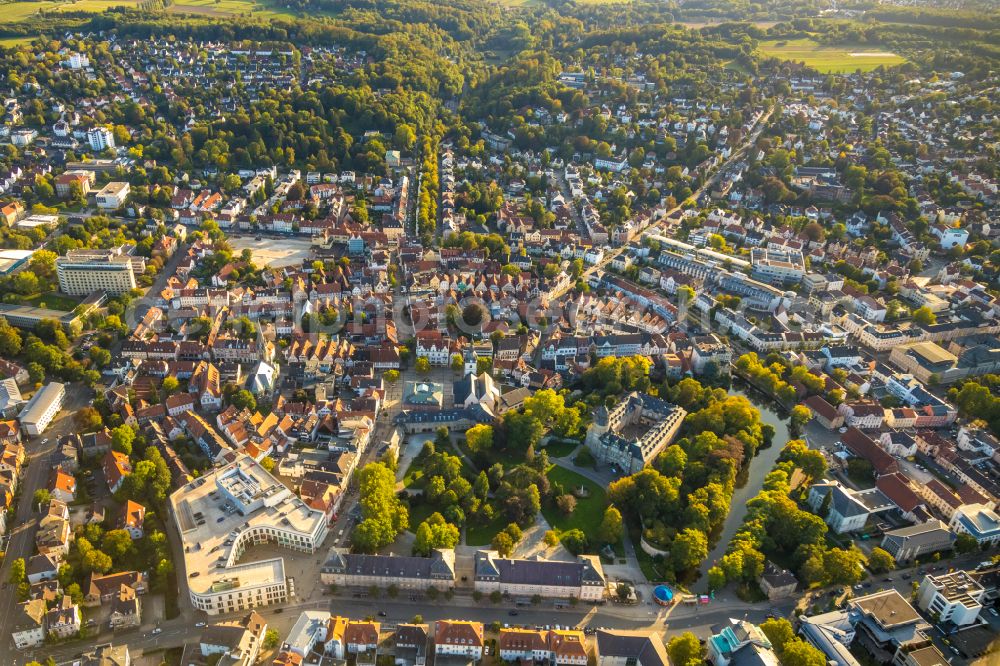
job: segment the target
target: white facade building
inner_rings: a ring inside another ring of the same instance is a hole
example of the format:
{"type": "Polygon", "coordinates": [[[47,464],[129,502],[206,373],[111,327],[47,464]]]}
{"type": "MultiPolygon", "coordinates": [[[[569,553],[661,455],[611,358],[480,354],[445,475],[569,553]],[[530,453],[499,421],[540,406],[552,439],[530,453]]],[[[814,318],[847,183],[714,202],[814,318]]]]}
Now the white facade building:
{"type": "Polygon", "coordinates": [[[264,605],[286,601],[294,591],[294,580],[286,576],[283,558],[274,558],[238,564],[243,553],[254,545],[272,541],[291,550],[314,553],[321,547],[328,530],[326,514],[311,508],[249,456],[237,455],[234,461],[217,468],[175,491],[170,497],[170,510],[184,545],[184,566],[190,598],[194,607],[209,614],[230,613],[264,605]]]}
{"type": "Polygon", "coordinates": [[[65,386],[58,382],[51,382],[33,395],[21,412],[19,418],[22,428],[27,435],[41,435],[62,408],[65,398],[65,386]]]}
{"type": "Polygon", "coordinates": [[[87,138],[92,149],[96,152],[102,152],[107,149],[116,147],[113,132],[109,129],[105,127],[95,127],[87,131],[87,138]]]}
{"type": "Polygon", "coordinates": [[[925,576],[918,589],[917,605],[923,610],[938,618],[940,622],[948,622],[958,626],[968,625],[975,622],[983,608],[982,601],[985,595],[985,588],[964,571],[956,571],[936,576],[929,574],[925,576]]]}

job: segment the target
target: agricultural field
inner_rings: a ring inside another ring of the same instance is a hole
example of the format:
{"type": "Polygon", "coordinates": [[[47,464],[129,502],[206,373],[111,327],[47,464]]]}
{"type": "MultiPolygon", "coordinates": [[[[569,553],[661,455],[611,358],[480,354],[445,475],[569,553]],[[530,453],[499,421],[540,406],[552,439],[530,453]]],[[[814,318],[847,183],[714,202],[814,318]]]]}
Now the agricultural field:
{"type": "Polygon", "coordinates": [[[43,0],[39,2],[22,1],[7,3],[0,5],[0,24],[18,23],[26,21],[40,13],[65,12],[89,12],[98,13],[112,7],[138,5],[140,0],[80,0],[68,2],[59,2],[52,0],[43,0]]]}
{"type": "Polygon", "coordinates": [[[296,16],[293,12],[280,7],[274,4],[252,0],[177,0],[168,7],[168,12],[178,14],[194,14],[212,17],[226,17],[240,15],[250,15],[257,18],[267,18],[265,19],[296,16]]]}
{"type": "Polygon", "coordinates": [[[881,66],[892,66],[904,63],[905,58],[881,49],[876,45],[844,45],[832,46],[822,45],[809,37],[793,40],[767,40],[759,43],[759,49],[762,55],[795,62],[802,62],[806,65],[824,73],[850,73],[857,70],[869,71],[881,66]]]}
{"type": "MultiPolygon", "coordinates": [[[[295,16],[293,12],[280,6],[280,2],[271,3],[263,0],[179,0],[170,5],[167,11],[176,14],[193,14],[211,17],[229,17],[239,15],[248,15],[264,19],[295,16]]],[[[46,13],[61,12],[86,12],[99,13],[113,7],[134,7],[140,4],[141,0],[79,0],[64,2],[53,0],[42,0],[38,2],[18,1],[0,5],[0,25],[24,22],[29,20],[40,12],[46,13]]],[[[0,40],[0,46],[12,46],[17,44],[4,42],[0,40]]]]}
{"type": "Polygon", "coordinates": [[[24,44],[30,44],[36,37],[28,36],[30,37],[20,37],[0,38],[0,47],[7,48],[14,48],[24,44]]]}
{"type": "Polygon", "coordinates": [[[765,30],[770,28],[778,23],[775,21],[723,21],[675,21],[676,24],[689,29],[699,29],[707,27],[711,27],[719,25],[723,23],[748,23],[760,29],[765,30]]]}

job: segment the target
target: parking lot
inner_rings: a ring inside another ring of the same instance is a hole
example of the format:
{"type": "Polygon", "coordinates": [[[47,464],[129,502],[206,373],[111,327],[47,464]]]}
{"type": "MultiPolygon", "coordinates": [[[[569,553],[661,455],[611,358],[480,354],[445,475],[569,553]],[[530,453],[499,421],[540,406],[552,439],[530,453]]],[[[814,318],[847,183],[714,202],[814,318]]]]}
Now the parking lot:
{"type": "Polygon", "coordinates": [[[238,235],[228,234],[228,240],[235,254],[239,254],[243,249],[251,249],[255,264],[271,267],[280,267],[298,265],[311,256],[311,240],[306,238],[279,236],[281,237],[270,236],[238,235]]]}

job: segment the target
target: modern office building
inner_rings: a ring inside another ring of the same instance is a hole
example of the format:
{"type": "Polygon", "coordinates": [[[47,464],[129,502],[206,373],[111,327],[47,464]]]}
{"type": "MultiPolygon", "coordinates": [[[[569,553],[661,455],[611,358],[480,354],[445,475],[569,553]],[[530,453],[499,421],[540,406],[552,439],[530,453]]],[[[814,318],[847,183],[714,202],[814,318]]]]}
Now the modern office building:
{"type": "Polygon", "coordinates": [[[974,623],[982,610],[985,588],[963,570],[938,575],[926,574],[917,591],[917,606],[941,622],[962,626],[974,623]]]}
{"type": "Polygon", "coordinates": [[[97,207],[106,210],[116,210],[124,205],[130,193],[130,185],[126,182],[110,182],[95,194],[97,207]]]}
{"type": "Polygon", "coordinates": [[[288,600],[294,592],[294,580],[286,575],[283,558],[273,558],[243,563],[238,562],[244,552],[253,545],[271,542],[290,549],[312,554],[321,547],[328,530],[326,514],[311,508],[252,458],[241,454],[228,454],[226,463],[175,491],[170,497],[170,510],[184,546],[184,575],[192,605],[209,614],[230,613],[288,600]]]}
{"type": "Polygon", "coordinates": [[[963,505],[957,508],[951,519],[949,527],[958,533],[970,534],[982,546],[1000,544],[1000,516],[988,505],[976,503],[963,505]]]}
{"type": "Polygon", "coordinates": [[[801,281],[805,273],[805,264],[802,252],[796,249],[784,249],[780,250],[758,247],[751,249],[752,278],[773,284],[797,283],[801,281]]]}

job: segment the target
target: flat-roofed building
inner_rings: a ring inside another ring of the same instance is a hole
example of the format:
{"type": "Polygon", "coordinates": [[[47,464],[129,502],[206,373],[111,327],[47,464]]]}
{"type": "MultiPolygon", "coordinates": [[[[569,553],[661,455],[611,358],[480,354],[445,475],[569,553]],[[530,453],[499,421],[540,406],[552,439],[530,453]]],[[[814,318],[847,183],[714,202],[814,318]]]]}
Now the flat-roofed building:
{"type": "Polygon", "coordinates": [[[934,644],[908,651],[904,650],[898,651],[894,658],[893,662],[894,666],[950,666],[950,662],[934,644]]]}
{"type": "Polygon", "coordinates": [[[101,290],[113,295],[118,295],[136,288],[137,278],[145,269],[145,260],[141,257],[131,255],[132,246],[123,245],[115,248],[95,250],[72,250],[56,260],[56,266],[60,289],[64,293],[72,295],[84,295],[101,290]]]}
{"type": "Polygon", "coordinates": [[[116,210],[124,205],[130,193],[130,185],[126,182],[110,182],[97,192],[95,196],[98,208],[105,210],[116,210]]]}
{"type": "Polygon", "coordinates": [[[760,247],[755,247],[751,251],[752,277],[768,283],[775,284],[797,283],[801,281],[805,273],[805,264],[802,252],[796,249],[771,249],[760,247]]]}
{"type": "Polygon", "coordinates": [[[934,377],[937,383],[947,384],[959,379],[964,373],[960,372],[958,366],[958,357],[931,340],[896,346],[890,353],[890,361],[905,372],[911,374],[919,381],[926,384],[934,377]]]}
{"type": "Polygon", "coordinates": [[[21,427],[27,435],[41,435],[62,408],[65,400],[65,385],[58,382],[51,382],[34,394],[24,407],[19,416],[21,427]]]}
{"type": "Polygon", "coordinates": [[[597,601],[602,599],[606,581],[599,557],[579,556],[576,562],[570,562],[539,559],[515,559],[501,558],[496,551],[481,550],[476,553],[474,567],[475,589],[486,594],[496,591],[512,596],[529,598],[537,595],[543,597],[568,599],[572,597],[582,601],[597,601]]]}
{"type": "Polygon", "coordinates": [[[184,566],[190,599],[195,607],[210,614],[226,613],[286,601],[294,590],[294,581],[287,576],[283,558],[271,558],[240,564],[239,560],[246,550],[256,544],[272,542],[287,548],[311,554],[321,547],[328,530],[325,513],[311,508],[249,456],[227,453],[224,464],[175,491],[170,498],[170,510],[184,546],[184,566]]]}
{"type": "Polygon", "coordinates": [[[942,622],[962,626],[974,623],[983,609],[985,589],[981,584],[964,571],[956,571],[939,575],[926,574],[917,591],[917,606],[942,622]]]}
{"type": "Polygon", "coordinates": [[[866,650],[877,663],[889,664],[899,649],[910,651],[932,644],[926,632],[931,627],[905,598],[895,588],[856,598],[848,602],[848,612],[856,633],[854,644],[866,650]]]}
{"type": "Polygon", "coordinates": [[[40,321],[47,319],[58,320],[65,331],[69,331],[78,318],[75,312],[50,309],[31,306],[0,303],[0,317],[4,318],[13,326],[26,329],[34,329],[40,321]]]}

